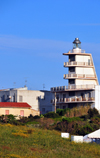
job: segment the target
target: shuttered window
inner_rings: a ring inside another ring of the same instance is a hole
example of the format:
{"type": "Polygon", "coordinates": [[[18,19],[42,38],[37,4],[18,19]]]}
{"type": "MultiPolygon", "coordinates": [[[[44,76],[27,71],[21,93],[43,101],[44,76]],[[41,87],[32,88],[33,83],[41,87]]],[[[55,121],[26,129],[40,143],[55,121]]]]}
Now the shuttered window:
{"type": "Polygon", "coordinates": [[[9,115],[9,110],[5,110],[5,115],[9,115]]]}
{"type": "Polygon", "coordinates": [[[20,115],[23,116],[24,116],[24,110],[20,110],[20,115]]]}

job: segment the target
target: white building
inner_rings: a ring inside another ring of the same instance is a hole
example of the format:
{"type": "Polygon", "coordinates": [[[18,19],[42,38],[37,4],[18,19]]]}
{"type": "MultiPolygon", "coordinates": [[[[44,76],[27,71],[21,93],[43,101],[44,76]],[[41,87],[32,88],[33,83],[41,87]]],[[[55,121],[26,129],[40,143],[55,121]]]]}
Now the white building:
{"type": "Polygon", "coordinates": [[[47,91],[43,90],[45,91],[40,90],[42,91],[34,90],[28,90],[27,87],[22,87],[24,88],[15,88],[0,90],[0,102],[21,102],[28,103],[31,107],[31,109],[33,109],[37,111],[39,111],[43,114],[45,114],[47,112],[52,111],[51,96],[52,95],[50,91],[47,91]]]}
{"type": "Polygon", "coordinates": [[[77,106],[83,105],[87,105],[89,104],[95,107],[99,110],[99,103],[100,101],[98,100],[100,95],[99,94],[100,88],[93,61],[92,56],[90,53],[85,53],[85,50],[82,50],[81,47],[81,43],[79,39],[77,38],[76,37],[73,43],[73,49],[66,53],[63,53],[63,55],[68,56],[68,62],[64,62],[64,67],[67,68],[68,68],[68,74],[64,74],[64,79],[67,79],[68,81],[68,86],[64,86],[54,87],[51,88],[51,92],[55,95],[53,95],[52,104],[56,106],[54,107],[61,108],[71,108],[77,106]]]}

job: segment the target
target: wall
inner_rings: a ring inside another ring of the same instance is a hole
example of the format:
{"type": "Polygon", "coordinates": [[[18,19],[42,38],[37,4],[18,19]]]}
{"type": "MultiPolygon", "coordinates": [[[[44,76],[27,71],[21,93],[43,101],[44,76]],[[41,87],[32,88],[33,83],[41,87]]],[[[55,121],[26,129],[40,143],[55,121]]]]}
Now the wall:
{"type": "Polygon", "coordinates": [[[17,90],[17,102],[21,102],[19,99],[19,96],[22,96],[22,102],[27,102],[32,108],[32,109],[37,110],[39,110],[39,98],[44,98],[44,92],[39,91],[25,90],[17,90]]]}
{"type": "Polygon", "coordinates": [[[83,55],[76,55],[76,60],[74,61],[81,62],[88,62],[88,61],[90,58],[90,56],[85,55],[87,56],[83,55]]]}
{"type": "Polygon", "coordinates": [[[94,68],[81,67],[76,67],[76,74],[90,74],[95,76],[93,69],[94,68]]]}
{"type": "Polygon", "coordinates": [[[84,80],[80,79],[76,79],[75,82],[76,85],[96,85],[96,81],[94,80],[85,80],[87,79],[84,80]]]}
{"type": "Polygon", "coordinates": [[[43,99],[39,99],[39,105],[40,113],[43,114],[47,113],[48,112],[53,111],[53,105],[51,103],[52,96],[53,94],[49,91],[41,91],[44,92],[44,98],[43,99]]]}
{"type": "Polygon", "coordinates": [[[100,113],[100,85],[96,85],[98,86],[95,86],[95,103],[94,107],[98,110],[99,110],[100,113]]]}
{"type": "Polygon", "coordinates": [[[25,108],[0,108],[0,115],[5,115],[5,113],[6,115],[5,110],[9,110],[9,114],[12,114],[18,116],[20,115],[20,111],[23,110],[24,112],[24,116],[27,117],[32,113],[31,109],[25,108]]]}

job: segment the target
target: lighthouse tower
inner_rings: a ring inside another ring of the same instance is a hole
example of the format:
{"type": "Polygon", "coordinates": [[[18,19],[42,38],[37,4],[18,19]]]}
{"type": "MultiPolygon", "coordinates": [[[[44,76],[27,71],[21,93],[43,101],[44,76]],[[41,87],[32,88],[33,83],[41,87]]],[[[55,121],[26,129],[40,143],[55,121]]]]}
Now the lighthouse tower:
{"type": "Polygon", "coordinates": [[[85,53],[85,50],[82,50],[81,47],[81,41],[78,39],[80,38],[75,38],[75,40],[73,42],[73,49],[67,52],[68,53],[63,53],[64,56],[68,55],[68,62],[64,62],[64,67],[67,68],[68,68],[68,74],[64,74],[64,79],[67,79],[68,81],[68,85],[66,86],[52,87],[51,90],[52,93],[55,94],[52,100],[52,104],[55,105],[56,105],[57,108],[71,108],[77,106],[83,105],[94,104],[95,100],[95,86],[98,85],[98,81],[94,65],[92,57],[93,56],[89,53],[85,53]]]}

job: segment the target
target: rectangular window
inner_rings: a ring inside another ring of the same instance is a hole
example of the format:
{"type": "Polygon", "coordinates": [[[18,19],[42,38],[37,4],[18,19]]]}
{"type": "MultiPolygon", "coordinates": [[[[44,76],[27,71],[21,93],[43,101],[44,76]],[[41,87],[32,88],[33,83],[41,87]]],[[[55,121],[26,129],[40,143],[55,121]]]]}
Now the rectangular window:
{"type": "Polygon", "coordinates": [[[57,94],[56,97],[56,99],[59,99],[59,94],[57,94]]]}
{"type": "Polygon", "coordinates": [[[2,102],[5,102],[5,95],[3,95],[2,100],[2,102]]]}
{"type": "Polygon", "coordinates": [[[20,115],[23,116],[24,116],[24,110],[20,110],[20,115]]]}
{"type": "Polygon", "coordinates": [[[42,108],[42,112],[45,112],[45,108],[42,108]]]}
{"type": "Polygon", "coordinates": [[[67,106],[63,106],[63,109],[67,108],[65,107],[67,106]]]}
{"type": "Polygon", "coordinates": [[[22,102],[23,101],[23,97],[21,96],[19,96],[19,102],[22,102]]]}
{"type": "Polygon", "coordinates": [[[75,67],[69,67],[69,72],[75,72],[75,67]]]}
{"type": "Polygon", "coordinates": [[[63,94],[63,98],[66,98],[66,94],[63,94]]]}
{"type": "Polygon", "coordinates": [[[75,55],[71,55],[70,57],[69,55],[69,62],[75,61],[75,55]]]}
{"type": "Polygon", "coordinates": [[[74,91],[70,91],[69,94],[69,96],[75,96],[75,92],[74,91]]]}
{"type": "Polygon", "coordinates": [[[75,84],[75,79],[69,79],[69,84],[75,84]]]}
{"type": "Polygon", "coordinates": [[[5,110],[5,115],[9,115],[9,110],[5,110]]]}

